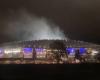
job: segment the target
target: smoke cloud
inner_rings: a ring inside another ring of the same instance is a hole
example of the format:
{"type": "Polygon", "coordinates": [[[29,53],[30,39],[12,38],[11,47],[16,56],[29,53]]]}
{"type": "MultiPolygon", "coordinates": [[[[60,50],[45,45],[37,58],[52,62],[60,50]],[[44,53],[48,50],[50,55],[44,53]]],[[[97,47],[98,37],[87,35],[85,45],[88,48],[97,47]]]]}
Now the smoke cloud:
{"type": "Polygon", "coordinates": [[[15,13],[17,14],[13,13],[14,14],[9,17],[9,20],[6,25],[7,26],[9,27],[5,29],[5,31],[6,35],[11,36],[12,36],[12,38],[19,40],[36,40],[51,39],[66,39],[66,38],[62,30],[56,25],[50,21],[43,17],[38,17],[32,14],[29,14],[29,13],[25,11],[23,11],[19,12],[15,13]]]}

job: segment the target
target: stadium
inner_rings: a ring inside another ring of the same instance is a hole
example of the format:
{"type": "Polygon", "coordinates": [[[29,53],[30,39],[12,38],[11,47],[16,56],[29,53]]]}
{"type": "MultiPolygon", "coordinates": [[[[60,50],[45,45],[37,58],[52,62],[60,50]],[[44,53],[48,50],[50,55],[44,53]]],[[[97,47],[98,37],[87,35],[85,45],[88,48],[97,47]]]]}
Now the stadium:
{"type": "Polygon", "coordinates": [[[98,63],[100,62],[99,59],[100,45],[98,45],[91,43],[80,41],[73,40],[69,39],[65,40],[40,40],[24,41],[18,41],[6,43],[1,44],[0,47],[0,63],[3,64],[54,64],[58,63],[60,64],[73,63],[89,63],[94,62],[98,63]]]}

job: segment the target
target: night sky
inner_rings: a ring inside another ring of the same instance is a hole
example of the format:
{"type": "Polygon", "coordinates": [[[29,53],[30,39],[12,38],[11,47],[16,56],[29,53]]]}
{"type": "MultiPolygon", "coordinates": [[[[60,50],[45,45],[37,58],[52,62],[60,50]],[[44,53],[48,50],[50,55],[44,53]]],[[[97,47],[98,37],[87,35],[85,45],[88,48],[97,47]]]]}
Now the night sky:
{"type": "MultiPolygon", "coordinates": [[[[7,29],[6,23],[7,23],[9,17],[14,16],[16,13],[16,11],[23,9],[27,10],[29,13],[34,14],[38,16],[42,16],[47,18],[48,19],[53,20],[51,21],[58,25],[60,26],[60,27],[68,37],[72,39],[81,40],[89,42],[98,43],[100,44],[100,1],[98,0],[0,0],[0,43],[11,41],[17,40],[11,37],[13,36],[9,36],[5,34],[5,29],[7,29]],[[14,11],[14,15],[13,13],[14,11]]],[[[14,33],[12,29],[12,34],[14,33]]]]}

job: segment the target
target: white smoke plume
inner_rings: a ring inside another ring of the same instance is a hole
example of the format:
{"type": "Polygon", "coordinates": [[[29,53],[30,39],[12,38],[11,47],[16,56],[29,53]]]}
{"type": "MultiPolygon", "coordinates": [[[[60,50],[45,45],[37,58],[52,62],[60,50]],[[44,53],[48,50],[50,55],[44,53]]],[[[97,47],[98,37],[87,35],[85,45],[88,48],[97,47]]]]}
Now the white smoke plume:
{"type": "Polygon", "coordinates": [[[36,40],[51,39],[66,39],[66,38],[63,32],[59,27],[52,23],[50,21],[43,17],[40,17],[34,16],[25,11],[24,11],[17,13],[12,16],[12,14],[9,18],[9,21],[7,23],[8,28],[5,30],[6,35],[11,36],[14,38],[18,39],[19,40],[36,40]]]}

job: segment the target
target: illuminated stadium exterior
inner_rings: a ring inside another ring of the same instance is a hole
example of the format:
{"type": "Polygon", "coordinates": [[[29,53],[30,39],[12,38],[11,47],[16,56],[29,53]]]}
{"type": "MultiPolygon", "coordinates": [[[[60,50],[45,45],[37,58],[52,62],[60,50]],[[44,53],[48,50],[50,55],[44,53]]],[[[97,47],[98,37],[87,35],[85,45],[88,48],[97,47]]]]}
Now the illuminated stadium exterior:
{"type": "Polygon", "coordinates": [[[1,63],[7,63],[8,60],[8,63],[12,62],[21,64],[19,63],[21,63],[25,64],[23,63],[36,63],[34,64],[43,63],[57,63],[54,57],[53,56],[52,50],[54,50],[58,52],[59,54],[60,52],[60,50],[55,49],[51,49],[50,44],[51,44],[55,41],[60,41],[65,45],[66,51],[66,52],[62,52],[68,55],[66,56],[68,57],[64,56],[60,58],[63,60],[59,61],[59,63],[63,63],[63,61],[67,63],[76,63],[81,62],[77,59],[75,59],[75,52],[76,54],[75,50],[78,50],[76,49],[80,50],[80,54],[83,58],[84,56],[86,60],[85,63],[86,61],[88,62],[90,62],[88,61],[92,59],[92,62],[94,59],[94,62],[100,62],[95,59],[94,58],[95,55],[99,54],[100,49],[100,45],[98,45],[86,42],[73,40],[67,39],[69,40],[41,40],[25,41],[18,41],[7,43],[1,44],[0,47],[0,57],[1,63]],[[89,54],[86,54],[88,53],[86,52],[92,52],[89,54]],[[69,51],[69,53],[67,53],[68,49],[69,51]],[[87,55],[90,56],[86,58],[87,55]],[[28,61],[30,62],[27,62],[28,61]]]}

